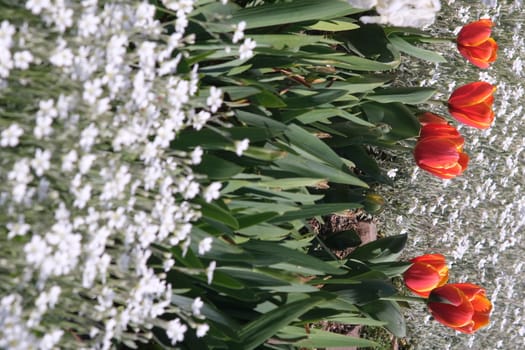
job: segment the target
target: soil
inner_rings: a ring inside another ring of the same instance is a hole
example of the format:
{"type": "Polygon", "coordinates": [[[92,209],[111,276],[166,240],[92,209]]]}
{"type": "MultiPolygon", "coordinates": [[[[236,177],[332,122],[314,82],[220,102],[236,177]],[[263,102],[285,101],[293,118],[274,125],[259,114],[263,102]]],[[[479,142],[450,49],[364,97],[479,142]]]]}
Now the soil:
{"type": "MultiPolygon", "coordinates": [[[[350,230],[354,230],[358,235],[361,240],[361,246],[378,238],[377,222],[374,218],[361,211],[348,212],[343,215],[334,215],[323,217],[324,223],[322,224],[313,219],[310,223],[315,233],[323,236],[332,234],[338,232],[350,230]]],[[[356,337],[362,336],[363,330],[363,326],[324,321],[320,323],[323,329],[329,331],[340,334],[356,337]]],[[[343,260],[346,256],[356,248],[349,248],[342,250],[331,250],[335,255],[343,260]]],[[[399,343],[395,337],[391,335],[391,350],[399,350],[399,343]]],[[[326,348],[326,350],[358,350],[358,348],[353,346],[348,347],[326,348]]]]}

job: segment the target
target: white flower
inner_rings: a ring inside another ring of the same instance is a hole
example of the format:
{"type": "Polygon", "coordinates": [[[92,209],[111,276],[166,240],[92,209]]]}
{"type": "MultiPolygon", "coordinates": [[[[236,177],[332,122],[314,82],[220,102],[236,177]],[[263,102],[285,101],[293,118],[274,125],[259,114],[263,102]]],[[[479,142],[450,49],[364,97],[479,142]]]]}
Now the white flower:
{"type": "Polygon", "coordinates": [[[17,161],[14,165],[12,170],[8,174],[8,178],[9,180],[13,180],[19,183],[28,183],[31,181],[32,177],[30,173],[30,167],[28,159],[24,158],[23,159],[17,160],[17,161]]]}
{"type": "Polygon", "coordinates": [[[193,302],[191,308],[192,306],[192,312],[194,316],[201,316],[201,308],[203,307],[204,303],[203,303],[201,298],[199,297],[197,297],[193,302]]]}
{"type": "Polygon", "coordinates": [[[13,57],[14,63],[14,67],[24,70],[28,69],[31,62],[33,62],[33,56],[30,51],[26,50],[18,52],[16,52],[13,57]]]}
{"type": "Polygon", "coordinates": [[[58,330],[53,330],[52,332],[45,334],[43,338],[40,341],[39,346],[39,350],[51,350],[56,348],[56,345],[61,338],[64,332],[63,330],[57,329],[58,330]]]}
{"type": "Polygon", "coordinates": [[[237,43],[239,41],[243,38],[244,38],[244,31],[246,27],[246,22],[244,21],[240,21],[235,28],[235,31],[232,40],[233,43],[237,43]]]}
{"type": "Polygon", "coordinates": [[[35,127],[33,131],[34,136],[38,139],[42,139],[52,134],[53,130],[51,126],[53,122],[53,119],[49,116],[41,115],[37,115],[36,119],[36,123],[35,127]]]}
{"type": "Polygon", "coordinates": [[[223,100],[222,99],[222,90],[213,86],[210,89],[209,96],[206,101],[206,103],[210,108],[210,110],[214,113],[216,112],[221,105],[223,100]]]}
{"type": "Polygon", "coordinates": [[[80,36],[85,37],[87,37],[94,34],[99,30],[99,26],[100,18],[95,15],[92,13],[86,13],[84,14],[83,14],[78,23],[78,27],[80,36]]]}
{"type": "Polygon", "coordinates": [[[178,342],[182,342],[184,339],[184,334],[187,330],[187,326],[183,324],[180,323],[180,319],[176,317],[176,319],[169,322],[168,323],[166,328],[166,332],[167,336],[171,339],[172,345],[174,345],[178,342]]]}
{"type": "Polygon", "coordinates": [[[35,152],[35,156],[33,160],[31,161],[31,165],[34,170],[36,175],[38,176],[42,176],[50,167],[51,151],[47,150],[42,151],[41,149],[37,149],[35,152]]]}
{"type": "Polygon", "coordinates": [[[97,78],[92,81],[88,81],[84,83],[84,89],[82,97],[87,103],[91,105],[95,103],[96,99],[101,96],[103,92],[102,85],[102,80],[97,78]]]}
{"type": "Polygon", "coordinates": [[[22,221],[23,222],[13,223],[9,223],[6,225],[9,231],[7,238],[11,239],[16,236],[23,236],[27,234],[31,228],[30,225],[22,221]]]}
{"type": "Polygon", "coordinates": [[[79,172],[82,174],[87,174],[87,172],[91,169],[92,165],[96,158],[97,157],[93,154],[86,154],[81,157],[79,162],[78,164],[79,172]]]}
{"type": "Polygon", "coordinates": [[[85,151],[89,151],[94,143],[97,136],[98,136],[99,132],[98,128],[92,123],[89,126],[82,131],[79,143],[80,147],[85,151]]]}
{"type": "Polygon", "coordinates": [[[212,283],[214,272],[216,268],[216,261],[211,261],[207,269],[206,270],[207,279],[207,283],[210,284],[212,283]]]}
{"type": "Polygon", "coordinates": [[[26,8],[32,12],[33,14],[37,15],[41,13],[43,9],[45,9],[51,6],[51,4],[50,0],[29,0],[26,4],[26,8]]]}
{"type": "Polygon", "coordinates": [[[349,5],[352,7],[359,9],[370,9],[375,6],[377,5],[378,0],[348,0],[349,5]]]}
{"type": "Polygon", "coordinates": [[[74,57],[73,52],[68,48],[64,46],[59,46],[50,57],[49,60],[52,64],[58,67],[69,67],[73,65],[74,57]]]}
{"type": "Polygon", "coordinates": [[[78,159],[78,155],[75,149],[71,150],[67,154],[62,157],[62,164],[61,169],[66,172],[70,172],[74,169],[74,165],[78,159]]]}
{"type": "Polygon", "coordinates": [[[12,38],[16,31],[16,28],[12,25],[6,20],[4,20],[0,25],[0,47],[4,50],[10,48],[12,45],[12,38]]]}
{"type": "Polygon", "coordinates": [[[199,242],[198,249],[198,254],[201,255],[202,255],[211,250],[212,246],[213,239],[210,237],[206,237],[199,242]]]}
{"type": "Polygon", "coordinates": [[[91,193],[92,187],[88,184],[78,190],[73,190],[75,197],[75,201],[73,202],[73,206],[82,209],[86,206],[87,202],[91,199],[91,193]]]}
{"type": "Polygon", "coordinates": [[[191,153],[191,160],[192,164],[196,165],[200,164],[202,160],[203,150],[200,146],[197,146],[191,153]]]}
{"type": "Polygon", "coordinates": [[[209,325],[207,324],[199,324],[197,327],[196,332],[196,336],[199,338],[204,337],[207,333],[209,330],[209,325]]]}
{"type": "Polygon", "coordinates": [[[239,55],[241,60],[248,59],[252,57],[253,55],[253,50],[256,46],[256,42],[250,38],[247,38],[239,48],[239,55]]]}
{"type": "Polygon", "coordinates": [[[3,147],[14,147],[18,145],[20,136],[22,136],[24,132],[24,131],[18,124],[14,123],[7,128],[7,129],[3,130],[0,136],[0,146],[3,147]]]}
{"type": "Polygon", "coordinates": [[[51,252],[51,248],[47,244],[42,238],[42,237],[38,235],[34,235],[31,240],[31,241],[27,243],[24,247],[24,251],[26,255],[26,261],[31,265],[39,266],[51,252]]]}
{"type": "Polygon", "coordinates": [[[238,156],[242,156],[243,152],[249,148],[249,139],[246,138],[240,141],[235,141],[235,151],[238,156]]]}
{"type": "MultiPolygon", "coordinates": [[[[211,117],[210,113],[204,110],[201,110],[200,112],[196,114],[194,113],[192,116],[192,125],[195,130],[200,130],[206,123],[211,117]]],[[[217,105],[220,106],[220,103],[217,105]]]]}
{"type": "Polygon", "coordinates": [[[60,7],[54,12],[53,17],[53,19],[56,27],[59,31],[63,33],[65,30],[73,25],[73,16],[74,12],[72,9],[64,7],[60,7]]]}
{"type": "Polygon", "coordinates": [[[220,182],[212,182],[203,192],[203,196],[206,202],[208,203],[220,197],[220,189],[222,186],[220,182]]]}
{"type": "Polygon", "coordinates": [[[387,176],[391,178],[397,177],[396,176],[399,169],[395,168],[392,168],[394,169],[390,169],[387,173],[387,176]]]}
{"type": "Polygon", "coordinates": [[[440,0],[378,0],[376,7],[379,16],[364,16],[359,19],[364,23],[374,23],[387,24],[404,27],[416,27],[420,28],[432,24],[435,20],[437,12],[441,9],[440,0]]]}

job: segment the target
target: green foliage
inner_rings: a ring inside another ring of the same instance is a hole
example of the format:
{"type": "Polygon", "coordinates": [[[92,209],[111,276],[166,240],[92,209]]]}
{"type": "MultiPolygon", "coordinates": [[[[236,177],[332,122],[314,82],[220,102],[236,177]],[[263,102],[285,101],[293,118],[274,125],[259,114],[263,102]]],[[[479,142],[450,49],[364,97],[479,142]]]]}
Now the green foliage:
{"type": "MultiPolygon", "coordinates": [[[[203,275],[183,273],[196,267],[194,256],[174,249],[178,264],[168,273],[175,285],[188,289],[188,299],[177,297],[175,305],[188,308],[191,297],[201,296],[207,306],[202,310],[211,327],[205,341],[209,349],[284,349],[351,346],[373,347],[378,345],[368,340],[347,337],[308,327],[322,319],[386,327],[398,337],[405,333],[404,320],[394,301],[380,300],[397,292],[388,279],[402,273],[409,265],[396,261],[406,242],[406,235],[387,237],[357,248],[344,262],[334,258],[327,248],[343,249],[360,245],[360,238],[352,230],[321,238],[312,233],[308,220],[313,217],[365,207],[374,212],[383,204],[369,199],[367,188],[390,182],[368,150],[372,147],[390,147],[419,134],[419,124],[414,114],[414,105],[427,101],[434,93],[433,89],[392,86],[393,71],[400,63],[400,51],[437,63],[441,56],[413,46],[399,32],[387,33],[379,26],[360,26],[352,15],[360,13],[342,0],[296,0],[292,1],[231,1],[225,6],[206,1],[190,17],[196,36],[188,56],[182,58],[180,67],[188,67],[198,61],[203,76],[201,90],[206,91],[208,85],[219,87],[224,93],[224,106],[204,130],[183,132],[172,144],[174,150],[190,151],[199,146],[205,151],[198,169],[205,181],[222,180],[221,200],[214,203],[198,200],[203,216],[191,233],[197,238],[213,237],[213,248],[204,258],[218,262],[213,283],[208,285],[203,275]],[[232,26],[246,20],[246,36],[258,42],[253,58],[241,60],[223,49],[231,37],[232,26]],[[248,139],[250,147],[239,157],[233,144],[248,139]]],[[[204,340],[194,338],[196,345],[204,340]]]]}

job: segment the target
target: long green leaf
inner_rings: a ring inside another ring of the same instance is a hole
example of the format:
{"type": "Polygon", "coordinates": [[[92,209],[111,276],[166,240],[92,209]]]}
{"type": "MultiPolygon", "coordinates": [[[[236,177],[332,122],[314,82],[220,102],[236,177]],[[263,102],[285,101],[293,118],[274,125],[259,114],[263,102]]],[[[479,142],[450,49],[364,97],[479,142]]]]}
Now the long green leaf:
{"type": "Polygon", "coordinates": [[[359,338],[346,335],[338,334],[326,331],[315,329],[311,329],[307,339],[304,339],[294,343],[294,345],[300,348],[323,348],[328,347],[332,348],[341,347],[349,347],[353,346],[358,347],[376,347],[380,345],[373,341],[362,338],[359,338]]]}
{"type": "Polygon", "coordinates": [[[284,170],[299,175],[307,177],[318,177],[325,178],[332,182],[347,184],[367,188],[369,187],[367,183],[361,180],[355,176],[326,164],[309,159],[306,159],[289,153],[285,158],[278,160],[274,162],[277,166],[279,170],[284,170]]]}
{"type": "Polygon", "coordinates": [[[312,297],[287,304],[282,306],[262,315],[239,330],[238,335],[241,342],[246,350],[250,350],[253,349],[264,342],[284,327],[306,312],[325,300],[323,297],[313,296],[312,297]]]}
{"type": "Polygon", "coordinates": [[[355,203],[326,203],[322,204],[306,205],[301,207],[297,210],[289,211],[282,215],[271,220],[271,222],[277,223],[290,221],[298,219],[302,219],[309,218],[316,216],[325,215],[346,210],[361,208],[361,204],[355,203]]]}
{"type": "Polygon", "coordinates": [[[320,159],[325,161],[338,169],[342,169],[345,165],[339,156],[328,146],[320,139],[299,126],[295,124],[291,124],[284,132],[285,137],[292,143],[298,147],[320,159]]]}
{"type": "Polygon", "coordinates": [[[388,37],[389,41],[393,44],[395,48],[402,52],[406,53],[414,57],[431,62],[441,63],[446,62],[446,59],[440,54],[434,51],[427,50],[413,45],[406,41],[402,38],[396,35],[392,35],[388,37]]]}
{"type": "Polygon", "coordinates": [[[337,18],[363,11],[349,6],[347,1],[343,0],[325,0],[321,1],[315,0],[297,0],[289,2],[265,5],[241,9],[233,13],[233,17],[225,22],[234,25],[242,21],[246,21],[248,29],[308,21],[337,18]]]}

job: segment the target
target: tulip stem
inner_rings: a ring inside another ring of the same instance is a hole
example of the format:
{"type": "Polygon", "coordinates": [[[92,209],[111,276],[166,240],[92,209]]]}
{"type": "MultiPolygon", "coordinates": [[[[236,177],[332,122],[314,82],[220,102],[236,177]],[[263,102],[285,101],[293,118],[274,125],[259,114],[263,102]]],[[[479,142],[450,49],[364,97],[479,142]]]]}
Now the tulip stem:
{"type": "Polygon", "coordinates": [[[417,302],[421,302],[425,303],[427,302],[427,298],[418,297],[412,296],[396,295],[392,295],[394,296],[384,297],[380,298],[383,300],[397,301],[401,301],[412,302],[410,301],[417,302]]]}
{"type": "Polygon", "coordinates": [[[440,100],[428,100],[424,102],[428,104],[441,105],[446,105],[447,103],[446,101],[440,100]]]}

